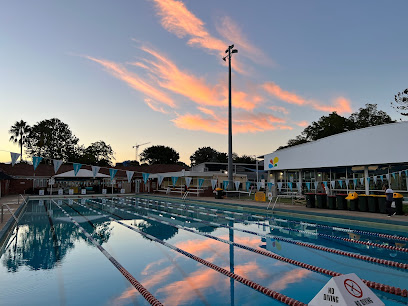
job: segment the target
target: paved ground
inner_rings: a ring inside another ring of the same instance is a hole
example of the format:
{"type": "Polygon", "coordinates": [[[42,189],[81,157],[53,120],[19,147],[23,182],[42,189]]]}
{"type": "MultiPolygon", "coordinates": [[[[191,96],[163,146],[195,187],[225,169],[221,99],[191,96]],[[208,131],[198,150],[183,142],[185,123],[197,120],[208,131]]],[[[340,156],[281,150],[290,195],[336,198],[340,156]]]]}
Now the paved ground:
{"type": "MultiPolygon", "coordinates": [[[[408,231],[408,216],[398,216],[396,215],[389,218],[386,214],[373,213],[356,211],[340,210],[334,210],[314,208],[308,208],[303,204],[291,204],[281,203],[277,202],[275,210],[278,211],[293,215],[299,216],[307,214],[310,217],[323,218],[329,222],[335,218],[339,218],[349,220],[350,224],[354,224],[356,219],[365,219],[364,223],[371,222],[385,224],[396,224],[399,226],[394,229],[408,231]]],[[[218,205],[239,206],[241,205],[255,210],[261,212],[271,212],[271,207],[267,211],[268,202],[257,202],[249,200],[230,199],[226,198],[222,199],[216,199],[213,197],[196,197],[188,197],[188,200],[196,200],[204,202],[211,202],[218,205]]],[[[13,195],[0,198],[0,205],[5,203],[8,204],[12,212],[15,212],[19,206],[23,203],[21,196],[13,195]]],[[[3,209],[3,222],[0,222],[0,231],[3,227],[8,219],[12,218],[11,214],[5,206],[3,209]]],[[[180,200],[181,196],[166,196],[166,198],[174,198],[180,200]]],[[[154,196],[163,197],[162,195],[152,195],[154,196]]],[[[153,196],[150,194],[146,194],[146,196],[153,196]]],[[[91,195],[94,196],[103,196],[101,195],[91,195]]]]}

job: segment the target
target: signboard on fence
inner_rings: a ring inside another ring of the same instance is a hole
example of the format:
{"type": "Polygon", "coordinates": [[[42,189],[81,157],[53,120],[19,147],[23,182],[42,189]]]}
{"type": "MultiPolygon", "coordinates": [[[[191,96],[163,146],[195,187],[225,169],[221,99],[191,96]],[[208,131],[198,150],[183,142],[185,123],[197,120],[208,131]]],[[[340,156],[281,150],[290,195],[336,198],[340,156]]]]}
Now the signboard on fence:
{"type": "Polygon", "coordinates": [[[69,195],[73,195],[74,194],[74,190],[73,189],[69,189],[69,195]]]}
{"type": "Polygon", "coordinates": [[[264,192],[256,192],[255,195],[255,201],[264,202],[266,201],[266,196],[264,192]]]}
{"type": "Polygon", "coordinates": [[[58,195],[63,195],[63,189],[58,189],[58,195]]]}
{"type": "Polygon", "coordinates": [[[125,189],[123,187],[120,191],[121,194],[124,194],[125,193],[125,189]]]}
{"type": "Polygon", "coordinates": [[[44,196],[44,190],[39,190],[39,194],[40,196],[44,196]]]}
{"type": "Polygon", "coordinates": [[[86,194],[86,189],[81,189],[81,194],[84,195],[86,194]]]}
{"type": "Polygon", "coordinates": [[[107,194],[107,189],[102,189],[102,194],[107,194]]]}

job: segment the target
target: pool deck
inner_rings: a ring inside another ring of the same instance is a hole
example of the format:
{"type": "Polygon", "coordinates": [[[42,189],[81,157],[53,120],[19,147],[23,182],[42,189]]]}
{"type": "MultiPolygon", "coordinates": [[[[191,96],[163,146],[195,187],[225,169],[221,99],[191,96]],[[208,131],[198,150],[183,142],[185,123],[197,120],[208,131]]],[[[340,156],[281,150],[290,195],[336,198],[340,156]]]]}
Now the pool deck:
{"type": "MultiPolygon", "coordinates": [[[[281,214],[296,217],[300,217],[307,215],[308,220],[309,218],[329,222],[335,221],[340,219],[351,225],[358,223],[362,225],[374,223],[385,229],[394,229],[400,231],[408,232],[408,216],[404,215],[396,215],[389,217],[385,214],[343,210],[334,210],[314,208],[308,208],[304,205],[296,204],[290,204],[277,202],[275,210],[281,214]]],[[[242,200],[234,198],[215,199],[214,197],[195,197],[194,196],[186,198],[197,203],[210,204],[231,209],[238,209],[249,210],[260,213],[272,213],[271,207],[267,210],[268,202],[257,202],[249,200],[242,200]]],[[[14,213],[24,201],[19,195],[11,195],[0,198],[0,204],[7,204],[14,213]]],[[[139,196],[143,196],[160,199],[174,199],[181,200],[181,196],[166,196],[151,194],[139,194],[139,196]]],[[[0,232],[12,215],[5,206],[3,212],[3,220],[0,224],[0,232]]],[[[116,194],[113,196],[135,196],[135,194],[116,194]]],[[[79,197],[88,197],[91,195],[83,196],[77,195],[75,196],[65,196],[59,198],[79,197]]],[[[93,194],[92,197],[104,197],[112,195],[99,195],[93,194]]],[[[47,196],[40,196],[46,200],[47,196]]],[[[31,196],[34,198],[41,198],[37,196],[31,196]]],[[[54,197],[59,199],[58,195],[54,197]]]]}

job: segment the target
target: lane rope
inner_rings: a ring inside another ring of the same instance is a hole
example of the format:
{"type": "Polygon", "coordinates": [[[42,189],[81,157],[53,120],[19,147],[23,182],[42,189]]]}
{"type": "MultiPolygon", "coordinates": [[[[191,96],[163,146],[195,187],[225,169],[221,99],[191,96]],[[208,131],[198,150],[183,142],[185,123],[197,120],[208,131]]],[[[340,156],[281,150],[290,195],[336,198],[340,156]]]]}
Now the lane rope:
{"type": "MultiPolygon", "coordinates": [[[[127,213],[132,214],[141,218],[150,220],[170,226],[180,229],[212,239],[222,242],[229,245],[233,245],[240,248],[265,256],[284,262],[298,266],[303,268],[334,277],[343,274],[337,272],[311,265],[298,261],[287,258],[276,254],[270,251],[263,250],[254,248],[237,243],[227,240],[213,236],[209,234],[201,233],[197,231],[187,227],[171,223],[167,221],[164,221],[154,217],[141,215],[135,212],[134,212],[106,204],[100,203],[91,199],[87,200],[98,205],[102,205],[127,213]]],[[[381,288],[382,284],[362,279],[363,282],[372,284],[372,288],[381,288]]],[[[385,285],[383,286],[391,289],[384,292],[390,292],[391,290],[395,292],[402,289],[394,287],[393,289],[390,288],[394,286],[385,285]]],[[[82,204],[78,203],[76,204],[80,205],[85,208],[92,209],[82,204]]],[[[133,207],[132,205],[123,203],[128,206],[133,207]]],[[[111,201],[113,204],[115,202],[111,201]]]]}
{"type": "Polygon", "coordinates": [[[73,222],[80,230],[92,244],[98,248],[106,258],[108,258],[111,262],[121,273],[138,291],[147,301],[150,305],[159,306],[163,304],[155,298],[151,293],[128,272],[123,266],[104,249],[86,230],[66,212],[55,200],[51,201],[73,222]]]}
{"type": "MultiPolygon", "coordinates": [[[[288,305],[293,305],[306,306],[307,304],[301,302],[276,291],[263,286],[255,282],[238,275],[218,266],[190,253],[179,248],[142,231],[124,223],[117,219],[108,216],[107,218],[112,221],[120,224],[125,227],[138,233],[150,240],[156,242],[165,246],[196,261],[216,271],[241,283],[263,294],[279,301],[288,305]]],[[[88,209],[100,215],[104,215],[102,213],[88,206],[87,207],[88,209]]],[[[127,212],[126,209],[122,211],[127,212]]]]}

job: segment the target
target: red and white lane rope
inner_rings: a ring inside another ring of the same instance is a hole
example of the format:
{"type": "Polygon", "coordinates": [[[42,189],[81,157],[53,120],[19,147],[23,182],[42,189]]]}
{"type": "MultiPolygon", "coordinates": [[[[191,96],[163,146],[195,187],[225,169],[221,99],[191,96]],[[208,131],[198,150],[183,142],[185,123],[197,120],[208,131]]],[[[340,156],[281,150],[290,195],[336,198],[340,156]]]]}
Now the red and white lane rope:
{"type": "MultiPolygon", "coordinates": [[[[276,291],[270,289],[250,280],[238,275],[218,266],[190,253],[179,248],[173,245],[159,239],[149,234],[143,232],[131,226],[124,223],[119,220],[108,216],[107,218],[112,221],[116,222],[142,235],[150,240],[154,241],[163,245],[198,262],[206,266],[239,282],[253,289],[277,300],[288,305],[299,306],[308,305],[296,300],[276,291]]],[[[103,215],[102,213],[92,208],[87,206],[88,209],[98,214],[103,215]]],[[[127,212],[126,209],[122,211],[127,212]]]]}
{"type": "Polygon", "coordinates": [[[408,269],[408,264],[389,260],[381,259],[374,257],[339,250],[317,245],[297,241],[269,234],[264,235],[253,231],[238,228],[231,226],[218,223],[214,222],[211,222],[197,218],[192,218],[182,215],[175,214],[170,212],[162,211],[151,208],[147,208],[136,204],[136,200],[134,200],[135,204],[138,208],[154,211],[160,213],[165,213],[171,216],[204,223],[211,226],[227,228],[266,238],[269,238],[301,246],[315,249],[344,256],[355,258],[361,260],[378,264],[390,266],[399,268],[404,269],[408,269]]]}
{"type": "MultiPolygon", "coordinates": [[[[284,262],[298,266],[303,268],[334,277],[342,274],[337,272],[311,265],[298,261],[287,258],[276,254],[272,252],[254,248],[237,243],[227,240],[216,237],[209,234],[201,233],[197,231],[187,227],[175,224],[165,221],[159,219],[151,216],[147,216],[141,215],[132,211],[127,210],[102,203],[92,200],[87,200],[98,205],[102,205],[127,213],[132,214],[139,217],[157,222],[180,229],[212,239],[231,245],[265,256],[284,262]]],[[[376,289],[379,288],[384,288],[382,289],[377,289],[386,292],[401,292],[400,296],[403,295],[403,290],[399,288],[367,280],[362,279],[362,281],[372,288],[376,289]]],[[[84,207],[94,211],[93,209],[86,206],[82,204],[76,203],[84,207]]],[[[123,203],[123,204],[128,206],[133,207],[132,205],[123,203]]]]}
{"type": "Polygon", "coordinates": [[[88,233],[85,229],[66,212],[55,200],[51,201],[76,225],[92,244],[98,248],[103,254],[121,273],[138,291],[151,305],[158,306],[163,304],[159,301],[144,287],[114,258],[88,233]]]}

